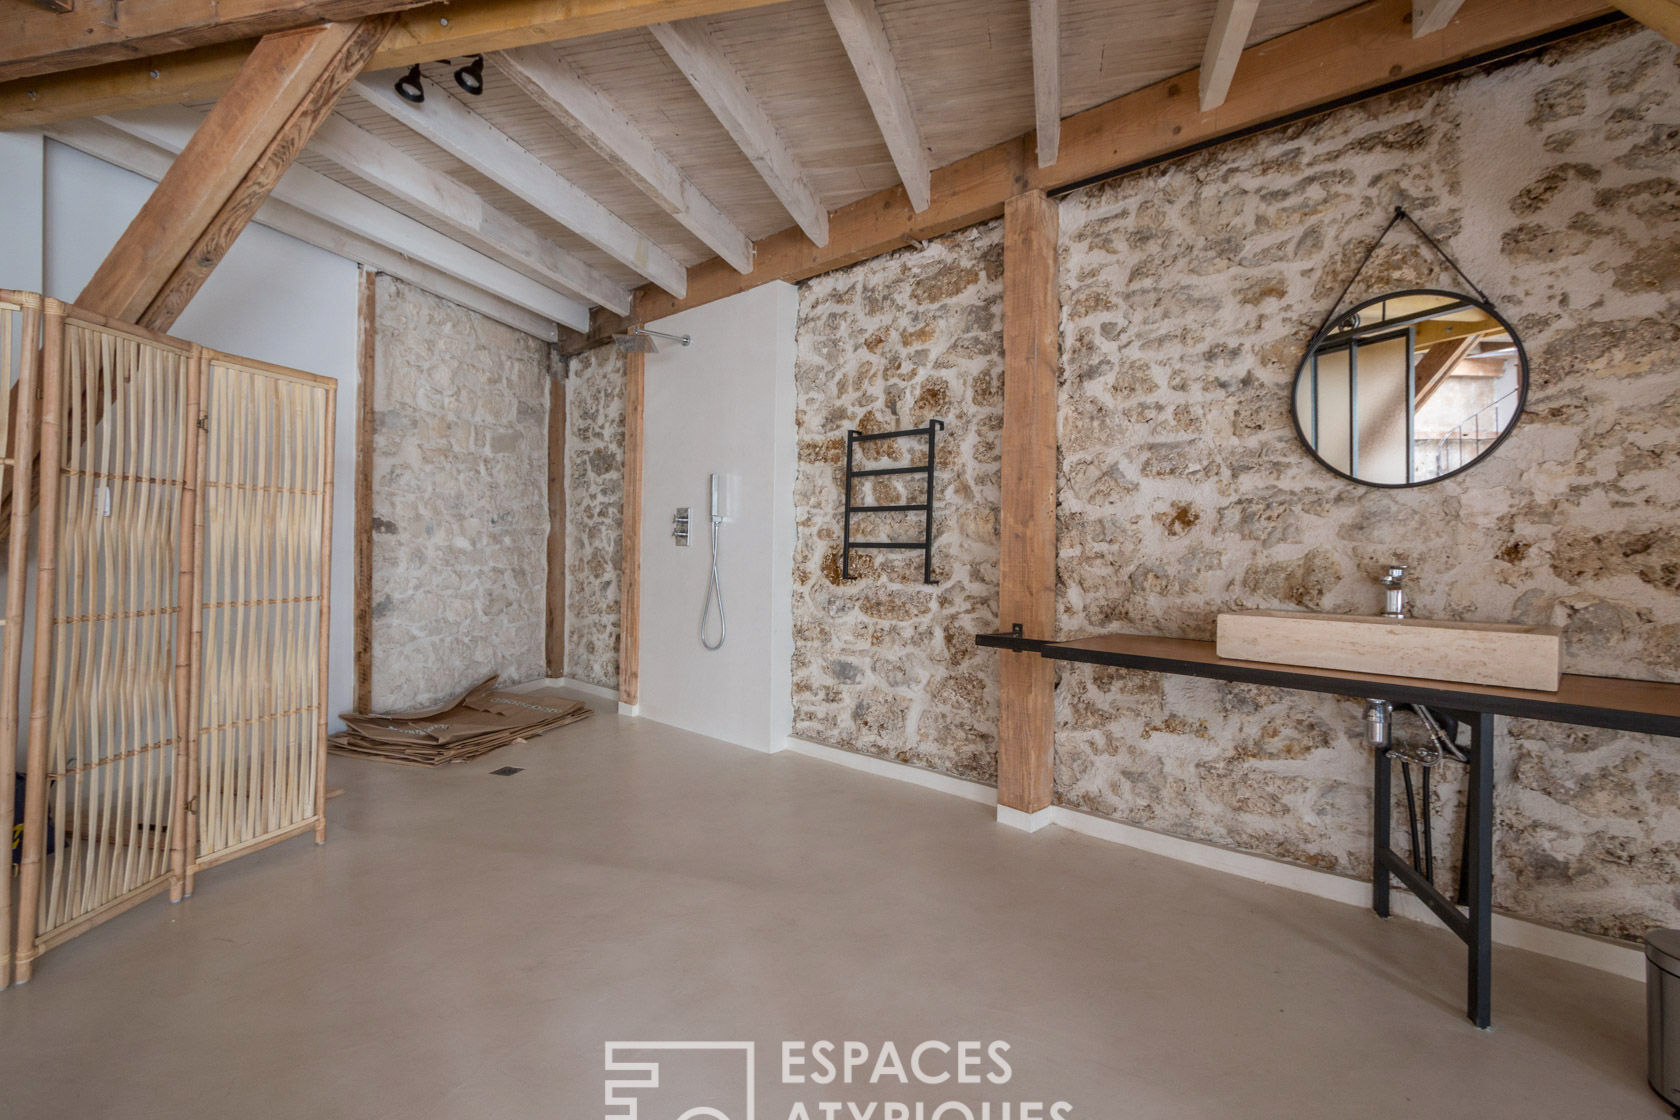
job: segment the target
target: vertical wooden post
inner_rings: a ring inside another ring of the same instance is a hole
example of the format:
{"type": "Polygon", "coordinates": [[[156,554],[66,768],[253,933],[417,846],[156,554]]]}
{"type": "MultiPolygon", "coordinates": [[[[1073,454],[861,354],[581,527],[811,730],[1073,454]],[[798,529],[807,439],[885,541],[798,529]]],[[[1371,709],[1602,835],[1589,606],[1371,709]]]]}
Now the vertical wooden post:
{"type": "Polygon", "coordinates": [[[548,447],[548,508],[550,527],[547,542],[547,573],[545,630],[546,646],[546,673],[549,678],[559,678],[565,675],[566,499],[566,440],[567,408],[564,358],[551,350],[552,369],[549,382],[548,447]]]}
{"type": "MultiPolygon", "coordinates": [[[[56,614],[59,602],[57,572],[60,479],[63,464],[62,397],[65,305],[55,299],[44,300],[39,472],[40,515],[38,529],[34,655],[26,770],[30,774],[45,774],[52,670],[50,660],[56,614]]],[[[34,961],[46,832],[46,782],[31,782],[26,801],[22,841],[15,967],[15,980],[21,984],[30,980],[34,961]]]]}
{"type": "MultiPolygon", "coordinates": [[[[1055,620],[1057,422],[1056,418],[1059,322],[1057,279],[1058,206],[1041,191],[1010,198],[1005,207],[1004,318],[1004,418],[1003,423],[999,619],[1002,630],[1019,623],[1028,638],[1052,638],[1055,620]]],[[[1054,665],[1033,653],[1000,651],[998,792],[999,818],[1031,829],[1039,823],[1013,814],[1034,814],[1052,805],[1054,665]]]]}
{"type": "Polygon", "coordinates": [[[197,547],[198,512],[202,481],[199,456],[203,395],[207,392],[209,363],[207,350],[194,345],[186,379],[179,502],[177,513],[178,555],[177,608],[175,635],[175,714],[170,849],[170,901],[179,901],[185,896],[187,867],[194,857],[188,829],[188,805],[196,791],[197,779],[189,745],[198,726],[191,684],[192,667],[198,658],[194,639],[195,621],[202,612],[197,579],[202,566],[197,547]]]}
{"type": "MultiPolygon", "coordinates": [[[[13,500],[10,512],[11,531],[7,556],[7,587],[3,666],[0,670],[0,744],[16,754],[27,567],[28,499],[35,454],[37,390],[41,360],[40,343],[42,310],[39,296],[17,299],[23,293],[7,293],[23,307],[19,345],[19,367],[15,394],[16,410],[11,416],[11,433],[6,449],[12,465],[7,480],[13,500]]],[[[11,892],[9,876],[0,886],[0,989],[10,985],[13,965],[11,892]]],[[[6,841],[8,872],[13,830],[14,791],[11,781],[0,794],[0,821],[6,841]]],[[[0,772],[10,778],[15,764],[0,772]]]]}
{"type": "Polygon", "coordinates": [[[355,705],[357,712],[371,713],[373,556],[372,518],[374,465],[373,448],[375,414],[376,316],[376,272],[363,268],[360,273],[358,296],[358,368],[355,484],[353,637],[354,659],[355,705]]]}
{"type": "Polygon", "coordinates": [[[640,610],[642,490],[645,354],[634,352],[625,354],[626,386],[621,555],[621,593],[619,663],[619,703],[635,707],[639,694],[639,624],[640,610]]]}

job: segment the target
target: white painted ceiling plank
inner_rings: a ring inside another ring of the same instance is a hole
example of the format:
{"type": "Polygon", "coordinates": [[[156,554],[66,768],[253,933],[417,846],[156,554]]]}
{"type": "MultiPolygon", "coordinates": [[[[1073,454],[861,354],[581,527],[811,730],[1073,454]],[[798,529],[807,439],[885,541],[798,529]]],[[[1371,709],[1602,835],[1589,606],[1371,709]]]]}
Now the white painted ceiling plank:
{"type": "Polygon", "coordinates": [[[826,0],[828,12],[859,80],[914,211],[926,210],[930,202],[931,176],[927,147],[917,124],[900,71],[874,0],[826,0]]]}
{"type": "Polygon", "coordinates": [[[389,85],[364,78],[350,85],[349,91],[446,151],[667,292],[680,298],[686,293],[686,269],[675,257],[633,228],[481,116],[471,111],[433,83],[424,82],[425,102],[416,105],[401,98],[389,85]]]}
{"type": "Polygon", "coordinates": [[[706,30],[701,19],[650,25],[649,30],[760,174],[800,228],[817,245],[826,245],[828,238],[828,215],[787,143],[764,108],[706,30]]]}

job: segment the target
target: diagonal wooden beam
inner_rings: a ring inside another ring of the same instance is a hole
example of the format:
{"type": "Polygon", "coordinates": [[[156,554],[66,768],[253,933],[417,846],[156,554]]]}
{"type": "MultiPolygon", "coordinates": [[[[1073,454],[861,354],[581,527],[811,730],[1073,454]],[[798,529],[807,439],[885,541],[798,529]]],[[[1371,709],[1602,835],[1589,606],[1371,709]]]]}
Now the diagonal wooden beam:
{"type": "MultiPolygon", "coordinates": [[[[48,41],[31,45],[30,36],[0,35],[0,128],[15,128],[157,105],[214,99],[229,87],[241,62],[254,46],[253,31],[232,32],[220,21],[178,39],[180,47],[130,45],[126,38],[98,45],[103,52],[69,57],[55,52],[76,52],[89,45],[78,35],[65,37],[50,29],[37,29],[48,41]],[[14,79],[4,60],[39,60],[25,71],[37,77],[14,79]]],[[[639,27],[652,22],[685,19],[786,2],[782,0],[473,0],[469,3],[437,3],[403,12],[366,69],[377,71],[447,57],[458,57],[639,27]]],[[[146,0],[130,1],[123,10],[173,7],[146,0]]],[[[251,0],[215,0],[220,9],[251,0]]],[[[296,27],[318,21],[318,17],[298,18],[296,27]]],[[[404,0],[393,0],[386,7],[399,7],[404,0]]],[[[103,0],[99,10],[114,6],[103,0]]]]}
{"type": "Polygon", "coordinates": [[[1631,17],[1675,43],[1680,45],[1680,0],[1618,0],[1617,7],[1631,17]]]}
{"type": "Polygon", "coordinates": [[[337,115],[322,124],[310,147],[366,181],[411,204],[462,234],[473,246],[545,284],[555,285],[589,303],[604,305],[621,314],[629,312],[632,298],[628,288],[563,250],[541,235],[484,200],[479,194],[452,177],[424,165],[395,146],[337,115]]]}
{"type": "Polygon", "coordinates": [[[76,301],[89,310],[159,330],[167,330],[189,302],[384,36],[391,19],[381,16],[354,23],[334,24],[264,37],[246,62],[233,88],[215,105],[76,301]]]}
{"type": "MultiPolygon", "coordinates": [[[[614,166],[707,246],[740,272],[751,271],[752,241],[636,126],[622,110],[549,47],[527,47],[488,56],[497,69],[595,151],[614,166]]],[[[629,307],[614,309],[627,314],[629,307]]]]}
{"type": "Polygon", "coordinates": [[[1202,112],[1208,112],[1225,103],[1239,60],[1244,50],[1260,0],[1219,0],[1209,37],[1204,53],[1198,79],[1199,104],[1202,112]]]}
{"type": "Polygon", "coordinates": [[[1445,28],[1463,5],[1464,0],[1413,0],[1413,16],[1412,25],[1413,37],[1418,38],[1432,34],[1445,28]]]}
{"type": "MultiPolygon", "coordinates": [[[[482,286],[495,283],[490,276],[457,277],[284,203],[272,195],[257,212],[254,222],[372,269],[394,275],[436,295],[462,305],[521,331],[552,342],[560,337],[554,320],[512,303],[482,286]]],[[[173,158],[167,151],[96,119],[49,126],[43,133],[50,138],[93,157],[159,182],[167,173],[173,158]]]]}
{"type": "MultiPolygon", "coordinates": [[[[356,191],[306,167],[294,166],[275,185],[271,198],[443,271],[474,279],[475,283],[536,314],[572,326],[588,323],[586,306],[519,272],[356,191]]],[[[193,110],[182,108],[149,110],[134,116],[101,118],[99,122],[153,145],[167,153],[181,153],[193,132],[193,110]]]]}
{"type": "Polygon", "coordinates": [[[685,268],[677,259],[490,123],[431,82],[423,81],[425,99],[420,105],[402,99],[387,82],[364,79],[351,88],[357,96],[464,162],[639,275],[680,299],[686,288],[685,268]]]}
{"type": "Polygon", "coordinates": [[[828,216],[804,171],[765,108],[747,86],[745,81],[700,21],[652,24],[649,30],[759,173],[801,230],[815,245],[822,246],[828,241],[828,216]]]}
{"type": "Polygon", "coordinates": [[[1030,15],[1034,85],[1037,161],[1038,167],[1048,167],[1057,162],[1060,142],[1061,92],[1059,60],[1060,54],[1060,25],[1059,0],[1031,0],[1030,15]]]}
{"type": "Polygon", "coordinates": [[[859,80],[914,211],[920,212],[929,206],[931,174],[927,148],[911,106],[875,0],[826,0],[828,12],[859,80]]]}
{"type": "Polygon", "coordinates": [[[1248,49],[1241,63],[1246,78],[1216,114],[1200,112],[1196,71],[1160,82],[1062,120],[1061,155],[1054,166],[1039,168],[1030,159],[1032,134],[1023,135],[934,171],[930,209],[915,214],[896,187],[856,201],[830,215],[831,241],[816,247],[792,228],[757,241],[754,272],[743,277],[714,260],[690,269],[690,294],[680,302],[646,290],[638,293],[638,307],[650,321],[775,280],[795,281],[999,216],[1006,200],[1028,189],[1053,190],[1200,147],[1226,137],[1317,112],[1379,90],[1495,57],[1601,18],[1610,10],[1601,0],[1530,0],[1520,5],[1472,4],[1441,33],[1420,41],[1411,36],[1411,0],[1373,0],[1248,49]]]}

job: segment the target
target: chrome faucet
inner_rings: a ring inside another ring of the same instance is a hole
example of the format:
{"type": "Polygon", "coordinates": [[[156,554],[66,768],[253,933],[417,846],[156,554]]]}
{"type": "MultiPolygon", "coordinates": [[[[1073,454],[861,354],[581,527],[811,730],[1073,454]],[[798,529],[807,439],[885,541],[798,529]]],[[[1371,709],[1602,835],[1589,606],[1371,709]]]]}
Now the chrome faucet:
{"type": "Polygon", "coordinates": [[[1398,619],[1407,618],[1404,584],[1404,580],[1407,569],[1404,565],[1390,565],[1378,581],[1386,590],[1385,608],[1382,613],[1382,617],[1398,619]]]}

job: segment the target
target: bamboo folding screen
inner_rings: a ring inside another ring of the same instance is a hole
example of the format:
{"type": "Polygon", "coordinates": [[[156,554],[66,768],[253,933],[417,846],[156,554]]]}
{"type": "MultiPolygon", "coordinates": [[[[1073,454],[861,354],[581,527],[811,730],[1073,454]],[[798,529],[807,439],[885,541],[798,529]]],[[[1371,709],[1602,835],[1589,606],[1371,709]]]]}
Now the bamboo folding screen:
{"type": "Polygon", "coordinates": [[[41,442],[42,473],[36,620],[20,894],[17,979],[27,980],[37,954],[170,885],[180,746],[176,672],[182,568],[190,580],[190,544],[181,533],[189,515],[196,360],[191,346],[151,332],[82,316],[51,300],[46,303],[41,442]]]}
{"type": "MultiPolygon", "coordinates": [[[[36,404],[42,323],[42,299],[36,294],[0,290],[0,493],[10,505],[3,623],[3,652],[0,656],[0,742],[16,746],[19,714],[19,679],[24,636],[28,510],[36,436],[36,404]]],[[[0,988],[10,984],[13,964],[10,871],[13,856],[8,855],[6,889],[0,892],[0,988]]],[[[0,827],[6,836],[9,854],[19,844],[14,819],[13,779],[0,797],[0,827]]]]}
{"type": "MultiPolygon", "coordinates": [[[[177,899],[190,892],[193,871],[322,825],[333,382],[239,359],[51,300],[40,301],[40,502],[35,620],[15,971],[25,981],[40,953],[166,889],[177,899]]],[[[12,520],[26,529],[31,392],[22,391],[12,520]]],[[[11,612],[21,613],[22,532],[14,528],[8,583],[7,687],[15,689],[11,612]]],[[[12,361],[31,377],[26,343],[12,361]]]]}
{"type": "Polygon", "coordinates": [[[199,671],[194,674],[197,858],[188,871],[188,891],[194,871],[297,833],[323,829],[327,606],[334,383],[288,370],[215,356],[208,362],[207,424],[202,451],[202,568],[194,645],[200,652],[199,671]]]}

